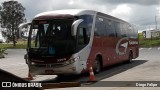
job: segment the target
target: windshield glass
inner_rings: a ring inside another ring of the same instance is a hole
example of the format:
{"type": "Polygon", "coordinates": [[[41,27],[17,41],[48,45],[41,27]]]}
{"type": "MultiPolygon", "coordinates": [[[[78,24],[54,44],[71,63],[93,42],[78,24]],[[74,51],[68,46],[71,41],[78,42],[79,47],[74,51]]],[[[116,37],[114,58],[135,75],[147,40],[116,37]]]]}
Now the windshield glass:
{"type": "Polygon", "coordinates": [[[58,54],[56,55],[62,54],[73,53],[75,48],[75,41],[71,34],[71,26],[73,22],[73,20],[69,19],[55,19],[53,20],[34,20],[32,23],[31,31],[30,34],[29,47],[34,48],[39,48],[36,50],[40,52],[38,53],[47,54],[58,54]]]}

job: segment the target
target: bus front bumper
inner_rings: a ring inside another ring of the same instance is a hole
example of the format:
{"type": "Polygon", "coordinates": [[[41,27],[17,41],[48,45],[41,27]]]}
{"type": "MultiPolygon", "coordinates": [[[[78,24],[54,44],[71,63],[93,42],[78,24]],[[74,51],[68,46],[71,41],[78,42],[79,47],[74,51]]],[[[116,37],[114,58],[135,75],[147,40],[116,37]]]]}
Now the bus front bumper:
{"type": "Polygon", "coordinates": [[[80,74],[80,72],[78,72],[74,64],[73,62],[73,64],[65,65],[66,66],[59,65],[55,66],[55,64],[45,64],[41,65],[43,64],[39,65],[41,64],[37,65],[28,65],[30,73],[33,75],[53,75],[68,74],[80,74]]]}

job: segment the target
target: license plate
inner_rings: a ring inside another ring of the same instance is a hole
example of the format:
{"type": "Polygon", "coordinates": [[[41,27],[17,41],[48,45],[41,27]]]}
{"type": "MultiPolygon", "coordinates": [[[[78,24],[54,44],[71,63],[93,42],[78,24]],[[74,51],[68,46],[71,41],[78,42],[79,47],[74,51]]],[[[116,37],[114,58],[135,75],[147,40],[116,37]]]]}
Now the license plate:
{"type": "Polygon", "coordinates": [[[45,73],[48,74],[53,74],[55,72],[52,70],[45,70],[45,73]]]}

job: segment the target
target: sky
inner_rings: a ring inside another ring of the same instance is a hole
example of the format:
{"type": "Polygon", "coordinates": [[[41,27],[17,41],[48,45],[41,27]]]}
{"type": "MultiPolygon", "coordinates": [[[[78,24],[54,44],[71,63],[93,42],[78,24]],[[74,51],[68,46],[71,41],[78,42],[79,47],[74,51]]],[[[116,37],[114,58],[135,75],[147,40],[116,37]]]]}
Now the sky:
{"type": "MultiPolygon", "coordinates": [[[[50,11],[64,9],[89,9],[99,11],[116,17],[124,20],[136,26],[136,28],[140,31],[142,31],[148,29],[155,29],[155,15],[158,27],[160,30],[160,0],[15,0],[22,4],[25,8],[25,16],[26,14],[27,21],[31,21],[34,16],[39,13],[47,11],[50,11]]],[[[10,1],[8,0],[0,0],[0,4],[5,1],[10,1]]]]}

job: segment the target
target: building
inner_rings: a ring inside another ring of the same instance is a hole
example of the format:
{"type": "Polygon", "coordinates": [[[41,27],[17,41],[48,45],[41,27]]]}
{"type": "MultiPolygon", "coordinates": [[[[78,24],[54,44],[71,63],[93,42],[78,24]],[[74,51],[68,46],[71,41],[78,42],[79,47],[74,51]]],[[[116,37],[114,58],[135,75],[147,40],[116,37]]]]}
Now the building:
{"type": "Polygon", "coordinates": [[[160,30],[146,30],[148,31],[143,31],[142,34],[144,39],[156,38],[160,38],[160,30]]]}

